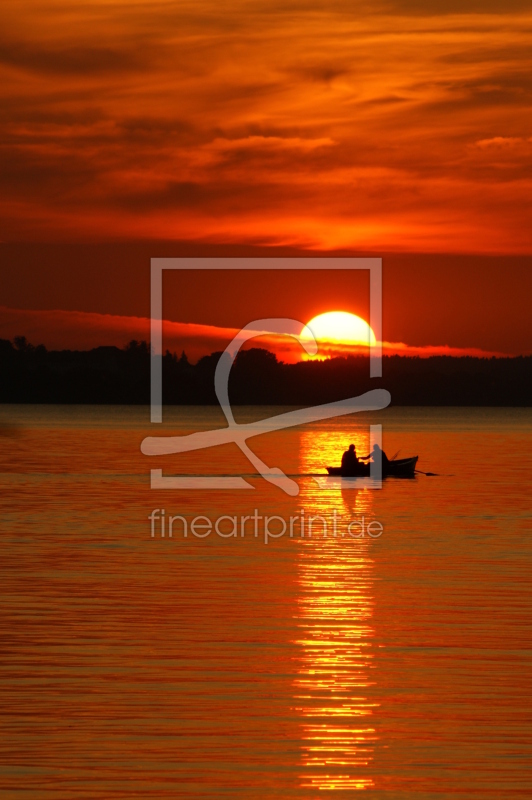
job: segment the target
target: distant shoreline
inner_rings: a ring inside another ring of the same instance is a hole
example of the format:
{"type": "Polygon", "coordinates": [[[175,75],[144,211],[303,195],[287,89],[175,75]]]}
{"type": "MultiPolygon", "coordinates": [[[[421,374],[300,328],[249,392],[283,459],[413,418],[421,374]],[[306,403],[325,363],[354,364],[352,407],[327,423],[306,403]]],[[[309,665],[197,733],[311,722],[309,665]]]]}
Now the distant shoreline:
{"type": "MultiPolygon", "coordinates": [[[[150,410],[150,402],[124,402],[89,401],[83,400],[75,401],[37,401],[31,400],[17,401],[0,400],[0,408],[12,406],[36,406],[41,407],[54,406],[77,407],[95,407],[99,406],[106,407],[145,408],[150,410]]],[[[500,405],[488,404],[467,404],[407,403],[399,403],[394,401],[392,393],[392,401],[384,410],[400,408],[414,408],[471,409],[475,408],[484,409],[532,409],[532,403],[519,405],[513,404],[500,405]]],[[[273,407],[287,409],[296,409],[307,408],[311,404],[293,404],[281,402],[268,402],[244,403],[231,401],[231,408],[246,408],[250,407],[263,408],[273,407]]],[[[222,408],[217,401],[206,403],[162,403],[167,408],[222,408]]],[[[363,414],[377,413],[368,411],[363,414]]],[[[379,415],[384,412],[379,410],[379,415]]],[[[345,399],[341,397],[337,400],[345,399]]]]}
{"type": "MultiPolygon", "coordinates": [[[[495,357],[451,356],[382,356],[383,377],[370,379],[369,374],[369,357],[358,355],[289,364],[278,361],[274,354],[262,348],[252,348],[239,353],[230,373],[229,388],[231,405],[266,405],[303,407],[331,402],[359,395],[374,388],[384,388],[391,392],[393,406],[532,408],[532,356],[495,357]]],[[[21,336],[14,341],[0,340],[0,404],[79,405],[150,405],[150,349],[146,342],[131,341],[125,348],[101,347],[86,351],[49,351],[42,345],[34,347],[21,336]]],[[[214,390],[214,374],[220,353],[211,353],[192,365],[183,351],[180,355],[167,351],[163,357],[163,403],[168,406],[217,406],[218,402],[214,390]]]]}

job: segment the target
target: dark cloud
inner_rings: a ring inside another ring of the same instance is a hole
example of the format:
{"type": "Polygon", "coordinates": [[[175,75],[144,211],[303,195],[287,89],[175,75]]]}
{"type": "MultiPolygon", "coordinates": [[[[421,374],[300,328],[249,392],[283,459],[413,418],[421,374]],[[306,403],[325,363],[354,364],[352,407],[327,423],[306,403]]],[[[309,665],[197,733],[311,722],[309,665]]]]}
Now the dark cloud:
{"type": "Polygon", "coordinates": [[[158,145],[176,145],[181,144],[198,145],[205,141],[209,141],[212,137],[212,131],[206,131],[196,125],[193,121],[182,118],[151,116],[133,116],[120,119],[116,124],[116,137],[123,142],[125,147],[135,143],[152,147],[158,145]]]}
{"type": "MultiPolygon", "coordinates": [[[[443,54],[437,59],[443,64],[487,64],[515,62],[521,65],[525,62],[529,62],[532,70],[532,51],[529,43],[521,45],[513,45],[511,48],[498,46],[489,47],[483,46],[443,54]]],[[[520,33],[524,35],[527,32],[520,28],[520,33]]]]}
{"type": "MultiPolygon", "coordinates": [[[[207,214],[225,214],[236,211],[241,212],[249,210],[251,202],[254,209],[270,206],[275,197],[279,200],[286,188],[263,182],[258,186],[256,182],[252,184],[246,182],[226,181],[221,182],[214,179],[203,183],[188,181],[169,181],[164,187],[116,194],[108,200],[112,204],[137,213],[150,212],[156,210],[199,210],[207,214]]],[[[298,194],[292,187],[291,194],[298,194]]]]}
{"type": "MultiPolygon", "coordinates": [[[[26,103],[14,102],[5,100],[0,107],[0,121],[4,126],[4,134],[7,124],[12,127],[26,125],[37,128],[41,126],[54,126],[68,128],[75,126],[84,125],[88,126],[102,121],[108,117],[101,108],[88,106],[73,110],[69,108],[54,108],[48,103],[39,103],[39,98],[26,99],[26,103]]],[[[1,131],[0,137],[3,138],[1,131]]]]}
{"type": "Polygon", "coordinates": [[[379,97],[364,100],[359,102],[358,105],[371,107],[372,106],[392,106],[409,102],[410,98],[405,97],[397,95],[387,95],[379,97]]]}
{"type": "Polygon", "coordinates": [[[123,194],[115,193],[111,204],[136,212],[151,211],[157,209],[189,209],[208,206],[215,199],[221,199],[230,190],[234,197],[237,192],[241,194],[241,187],[232,187],[232,191],[226,186],[203,184],[190,181],[170,181],[164,186],[157,189],[134,190],[123,194]]]}
{"type": "MultiPolygon", "coordinates": [[[[499,74],[495,73],[467,80],[461,79],[434,82],[430,85],[432,89],[445,94],[438,99],[430,100],[424,106],[428,109],[437,109],[445,111],[458,110],[462,107],[470,111],[477,108],[498,107],[503,106],[528,107],[532,99],[532,73],[519,71],[507,71],[499,74]]],[[[419,85],[411,87],[415,90],[426,89],[427,85],[419,85]]]]}
{"type": "Polygon", "coordinates": [[[44,201],[48,204],[62,204],[72,199],[72,193],[78,194],[94,182],[99,173],[98,165],[84,158],[81,154],[71,153],[52,154],[21,148],[3,148],[2,188],[12,199],[30,197],[35,201],[44,201]]]}
{"type": "Polygon", "coordinates": [[[343,66],[333,63],[319,63],[297,66],[287,72],[305,81],[328,84],[336,79],[350,75],[353,69],[348,66],[343,66]]]}
{"type": "Polygon", "coordinates": [[[132,45],[121,47],[83,44],[69,45],[59,42],[46,46],[37,42],[19,41],[3,39],[0,43],[0,64],[35,72],[63,75],[96,75],[144,70],[151,60],[146,48],[132,45]]]}
{"type": "Polygon", "coordinates": [[[401,15],[430,16],[455,15],[467,15],[471,14],[486,15],[491,14],[504,16],[521,12],[525,13],[530,11],[530,5],[529,0],[487,0],[394,0],[382,4],[381,10],[401,15]]]}

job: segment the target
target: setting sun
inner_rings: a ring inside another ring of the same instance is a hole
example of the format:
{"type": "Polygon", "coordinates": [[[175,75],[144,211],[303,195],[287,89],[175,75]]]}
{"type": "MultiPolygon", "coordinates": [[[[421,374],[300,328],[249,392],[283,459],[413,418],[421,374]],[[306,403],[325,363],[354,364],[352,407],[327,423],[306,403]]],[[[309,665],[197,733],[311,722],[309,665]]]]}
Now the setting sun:
{"type": "Polygon", "coordinates": [[[376,338],[373,331],[366,321],[354,314],[342,311],[331,311],[316,316],[307,324],[317,340],[335,343],[361,345],[372,345],[376,343],[376,338]]]}

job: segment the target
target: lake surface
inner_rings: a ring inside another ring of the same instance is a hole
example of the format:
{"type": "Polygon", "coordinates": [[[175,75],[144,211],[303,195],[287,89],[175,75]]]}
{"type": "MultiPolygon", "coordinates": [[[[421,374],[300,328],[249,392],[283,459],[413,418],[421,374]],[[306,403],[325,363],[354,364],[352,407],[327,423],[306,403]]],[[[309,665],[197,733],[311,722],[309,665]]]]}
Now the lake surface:
{"type": "MultiPolygon", "coordinates": [[[[151,490],[150,468],[161,468],[164,475],[252,474],[250,463],[234,445],[174,456],[146,457],[139,450],[144,435],[187,433],[222,426],[223,418],[216,408],[168,409],[162,426],[149,426],[149,408],[5,406],[0,407],[0,516],[2,531],[0,646],[0,787],[3,798],[309,798],[366,794],[372,798],[522,798],[532,796],[531,702],[532,666],[531,410],[392,408],[372,416],[359,414],[257,437],[248,444],[268,465],[298,476],[300,494],[292,498],[260,477],[247,478],[253,490],[151,490]],[[352,482],[315,479],[353,440],[359,452],[369,451],[368,423],[383,423],[383,447],[389,455],[420,455],[418,468],[438,476],[384,481],[382,489],[356,488],[352,482]],[[190,530],[196,517],[219,528],[200,538],[190,530]],[[286,534],[264,541],[265,515],[272,534],[286,534]],[[165,537],[161,537],[161,509],[165,510],[165,537]],[[168,517],[177,518],[168,537],[168,517]]],[[[269,416],[285,409],[235,409],[239,422],[269,416]]]]}

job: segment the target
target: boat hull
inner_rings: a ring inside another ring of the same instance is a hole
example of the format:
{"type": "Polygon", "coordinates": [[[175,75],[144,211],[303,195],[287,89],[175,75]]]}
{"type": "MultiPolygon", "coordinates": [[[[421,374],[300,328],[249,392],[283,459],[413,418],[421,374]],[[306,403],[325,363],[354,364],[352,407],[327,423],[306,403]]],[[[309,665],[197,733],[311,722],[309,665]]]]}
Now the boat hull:
{"type": "MultiPolygon", "coordinates": [[[[383,477],[414,477],[418,456],[408,458],[395,460],[389,462],[383,470],[383,477]]],[[[330,476],[349,477],[370,477],[370,464],[359,464],[355,470],[345,471],[340,467],[326,466],[327,471],[330,476]]]]}

